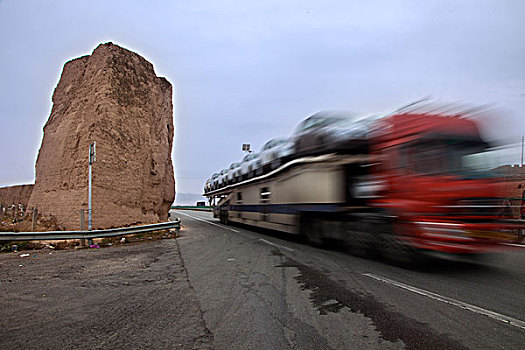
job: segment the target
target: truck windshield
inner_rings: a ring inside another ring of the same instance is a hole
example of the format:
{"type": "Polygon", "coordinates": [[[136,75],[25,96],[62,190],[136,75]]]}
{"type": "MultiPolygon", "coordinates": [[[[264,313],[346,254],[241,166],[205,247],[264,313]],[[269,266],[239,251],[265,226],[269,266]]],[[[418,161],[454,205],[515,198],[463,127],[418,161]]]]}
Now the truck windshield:
{"type": "Polygon", "coordinates": [[[429,140],[406,147],[402,150],[402,162],[404,167],[412,171],[423,174],[434,175],[480,175],[489,169],[489,163],[487,159],[487,144],[480,141],[429,140]]]}

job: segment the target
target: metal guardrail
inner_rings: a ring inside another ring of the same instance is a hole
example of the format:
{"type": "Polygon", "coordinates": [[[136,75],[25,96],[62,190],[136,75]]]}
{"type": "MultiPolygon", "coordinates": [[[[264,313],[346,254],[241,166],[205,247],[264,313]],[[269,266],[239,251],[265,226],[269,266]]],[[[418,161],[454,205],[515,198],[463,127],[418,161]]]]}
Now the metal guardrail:
{"type": "Polygon", "coordinates": [[[81,239],[89,239],[110,237],[156,231],[160,230],[175,229],[178,233],[180,229],[180,220],[176,218],[176,220],[164,223],[122,228],[86,231],[59,231],[37,232],[0,232],[0,241],[20,241],[43,240],[58,240],[81,239]]]}
{"type": "Polygon", "coordinates": [[[171,209],[176,210],[188,210],[205,211],[211,211],[213,207],[209,206],[171,206],[171,209]]]}

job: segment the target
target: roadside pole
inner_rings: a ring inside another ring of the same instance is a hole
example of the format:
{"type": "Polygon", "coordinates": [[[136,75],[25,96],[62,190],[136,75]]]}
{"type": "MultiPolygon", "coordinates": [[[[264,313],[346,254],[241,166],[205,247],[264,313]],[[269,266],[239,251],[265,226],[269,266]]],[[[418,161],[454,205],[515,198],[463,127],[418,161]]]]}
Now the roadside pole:
{"type": "MultiPolygon", "coordinates": [[[[96,141],[92,141],[94,142],[89,146],[89,171],[88,178],[89,176],[88,183],[88,231],[92,231],[92,164],[95,162],[96,158],[96,141]]],[[[90,238],[88,241],[88,245],[92,245],[92,241],[90,238]]]]}
{"type": "MultiPolygon", "coordinates": [[[[80,231],[85,231],[85,218],[84,209],[79,209],[80,227],[80,231]]],[[[81,239],[80,242],[82,247],[85,247],[86,245],[86,241],[85,239],[81,239]]]]}
{"type": "Polygon", "coordinates": [[[522,136],[521,139],[521,166],[523,166],[523,144],[525,137],[525,136],[522,136]]]}
{"type": "Polygon", "coordinates": [[[38,215],[38,211],[37,209],[33,209],[32,216],[32,231],[35,232],[36,230],[37,221],[38,215]]]}

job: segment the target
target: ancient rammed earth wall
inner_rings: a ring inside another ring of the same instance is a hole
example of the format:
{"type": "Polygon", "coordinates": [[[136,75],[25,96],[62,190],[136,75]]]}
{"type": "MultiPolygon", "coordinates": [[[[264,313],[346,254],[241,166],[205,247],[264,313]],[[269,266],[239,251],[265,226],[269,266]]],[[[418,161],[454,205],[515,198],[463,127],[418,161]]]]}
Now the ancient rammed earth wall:
{"type": "Polygon", "coordinates": [[[29,207],[38,209],[41,215],[54,216],[64,229],[79,229],[79,209],[88,209],[88,145],[96,140],[96,161],[93,165],[93,228],[106,228],[167,220],[168,211],[175,197],[175,185],[171,154],[174,130],[173,123],[172,86],[166,79],[156,76],[152,64],[139,55],[111,43],[98,45],[91,55],[69,61],[64,66],[60,80],[53,94],[53,106],[50,117],[44,127],[44,136],[37,160],[35,185],[29,202],[29,207]]]}
{"type": "Polygon", "coordinates": [[[510,200],[513,216],[517,218],[521,216],[522,199],[524,195],[525,187],[525,167],[521,167],[518,165],[513,166],[505,165],[507,166],[502,166],[496,169],[501,177],[500,183],[501,195],[506,199],[510,200]]]}
{"type": "Polygon", "coordinates": [[[21,204],[25,207],[27,207],[32,191],[34,185],[19,185],[15,186],[4,187],[0,188],[0,205],[7,206],[14,204],[16,205],[21,204]]]}

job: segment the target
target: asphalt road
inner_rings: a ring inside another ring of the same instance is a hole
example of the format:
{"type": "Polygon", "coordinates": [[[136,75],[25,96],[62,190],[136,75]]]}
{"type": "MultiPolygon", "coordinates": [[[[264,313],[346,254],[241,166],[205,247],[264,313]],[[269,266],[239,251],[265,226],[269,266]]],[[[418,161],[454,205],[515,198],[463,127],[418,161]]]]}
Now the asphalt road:
{"type": "Polygon", "coordinates": [[[66,250],[46,250],[0,254],[0,349],[255,349],[463,349],[522,349],[525,342],[525,303],[524,248],[516,248],[478,264],[454,263],[432,264],[428,270],[405,269],[377,261],[356,257],[339,251],[314,248],[292,237],[255,231],[243,227],[222,225],[205,212],[178,211],[183,227],[180,238],[121,245],[98,249],[66,250]]]}
{"type": "Polygon", "coordinates": [[[99,249],[22,251],[18,253],[0,253],[0,349],[210,349],[213,338],[206,326],[194,291],[189,283],[175,238],[116,246],[99,249]],[[24,258],[21,254],[30,254],[24,258]]]}
{"type": "Polygon", "coordinates": [[[311,247],[292,237],[253,231],[244,227],[222,225],[207,212],[176,211],[175,215],[181,218],[183,226],[182,237],[178,239],[181,255],[207,327],[213,336],[213,347],[217,349],[359,349],[363,348],[456,349],[523,349],[525,341],[525,249],[518,247],[475,264],[442,262],[424,270],[402,268],[378,261],[353,256],[340,251],[327,250],[311,247]]]}

